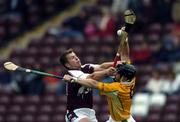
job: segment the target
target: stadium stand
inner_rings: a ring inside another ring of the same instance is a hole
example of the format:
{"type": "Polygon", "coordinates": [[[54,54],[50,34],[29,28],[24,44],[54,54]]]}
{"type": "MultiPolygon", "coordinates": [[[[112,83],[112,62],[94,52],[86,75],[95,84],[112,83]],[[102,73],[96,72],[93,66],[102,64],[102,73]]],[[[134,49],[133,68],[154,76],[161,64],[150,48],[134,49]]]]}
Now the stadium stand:
{"type": "Polygon", "coordinates": [[[77,1],[73,0],[67,0],[63,1],[57,0],[43,0],[45,1],[39,0],[29,0],[25,1],[19,0],[2,0],[0,4],[3,6],[0,10],[1,15],[0,16],[0,36],[1,34],[0,43],[0,47],[5,46],[7,45],[12,38],[18,36],[26,31],[28,31],[39,24],[43,23],[43,22],[48,20],[51,17],[57,14],[57,12],[61,11],[68,7],[77,1]]]}

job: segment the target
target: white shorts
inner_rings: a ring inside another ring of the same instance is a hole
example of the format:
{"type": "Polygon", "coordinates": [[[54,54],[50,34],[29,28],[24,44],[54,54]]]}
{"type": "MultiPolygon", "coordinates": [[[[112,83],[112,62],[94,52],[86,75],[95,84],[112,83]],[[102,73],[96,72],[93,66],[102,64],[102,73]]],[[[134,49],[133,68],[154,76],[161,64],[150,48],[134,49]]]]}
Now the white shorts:
{"type": "Polygon", "coordinates": [[[78,121],[84,118],[88,118],[91,122],[98,122],[95,115],[95,111],[93,109],[87,108],[81,108],[79,109],[75,109],[75,110],[71,112],[67,111],[67,113],[65,117],[66,122],[80,122],[78,121]]]}
{"type": "MultiPolygon", "coordinates": [[[[111,116],[108,118],[110,119],[105,122],[123,122],[121,121],[116,121],[111,118],[111,116]]],[[[131,115],[129,119],[127,119],[127,122],[136,122],[131,115]]]]}

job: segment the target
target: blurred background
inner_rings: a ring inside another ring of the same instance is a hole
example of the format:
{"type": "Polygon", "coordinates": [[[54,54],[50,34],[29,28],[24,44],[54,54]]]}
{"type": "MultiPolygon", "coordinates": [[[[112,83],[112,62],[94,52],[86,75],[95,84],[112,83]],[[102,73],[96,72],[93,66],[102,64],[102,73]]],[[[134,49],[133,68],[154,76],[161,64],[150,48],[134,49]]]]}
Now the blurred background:
{"type": "MultiPolygon", "coordinates": [[[[53,78],[19,72],[12,72],[6,71],[3,67],[3,63],[7,61],[11,61],[20,66],[60,75],[65,71],[59,62],[59,57],[62,52],[69,48],[73,48],[80,58],[83,63],[100,63],[108,61],[112,61],[115,56],[119,42],[116,31],[124,25],[123,12],[127,9],[131,8],[137,16],[137,21],[134,28],[129,35],[129,39],[131,60],[137,68],[137,76],[135,92],[133,99],[132,114],[137,122],[180,122],[180,31],[180,0],[0,0],[0,65],[0,122],[64,122],[64,116],[66,112],[66,107],[65,84],[61,80],[53,78]]],[[[105,122],[108,118],[108,110],[105,98],[98,95],[95,91],[94,96],[94,108],[96,111],[99,122],[105,122]]]]}

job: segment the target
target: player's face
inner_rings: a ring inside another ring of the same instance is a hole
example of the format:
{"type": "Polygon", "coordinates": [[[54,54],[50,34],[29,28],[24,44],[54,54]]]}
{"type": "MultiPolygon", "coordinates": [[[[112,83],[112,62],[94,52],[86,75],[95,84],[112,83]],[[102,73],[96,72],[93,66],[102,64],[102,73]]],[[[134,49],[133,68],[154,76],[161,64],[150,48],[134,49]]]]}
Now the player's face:
{"type": "Polygon", "coordinates": [[[115,76],[116,81],[119,81],[120,79],[120,74],[116,73],[115,76]]]}
{"type": "Polygon", "coordinates": [[[126,82],[127,80],[127,78],[123,77],[121,77],[121,75],[117,73],[116,72],[115,78],[117,82],[126,82]]]}
{"type": "Polygon", "coordinates": [[[81,67],[81,61],[80,60],[74,52],[71,53],[66,56],[67,58],[67,62],[68,60],[67,66],[71,69],[80,69],[81,67]]]}

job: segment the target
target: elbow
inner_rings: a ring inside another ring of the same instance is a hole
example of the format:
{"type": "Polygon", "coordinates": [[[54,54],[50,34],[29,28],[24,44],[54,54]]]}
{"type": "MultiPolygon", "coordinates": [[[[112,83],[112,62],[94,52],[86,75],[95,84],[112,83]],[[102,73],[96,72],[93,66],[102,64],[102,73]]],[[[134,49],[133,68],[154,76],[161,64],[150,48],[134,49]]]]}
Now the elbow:
{"type": "Polygon", "coordinates": [[[86,87],[93,88],[97,88],[98,84],[99,83],[95,80],[91,79],[80,79],[76,81],[78,82],[76,83],[78,83],[86,87]]]}
{"type": "Polygon", "coordinates": [[[96,81],[94,81],[92,87],[96,89],[98,88],[98,82],[96,81]]]}
{"type": "Polygon", "coordinates": [[[95,88],[96,89],[98,85],[98,82],[95,80],[89,80],[89,82],[88,87],[95,88]]]}

